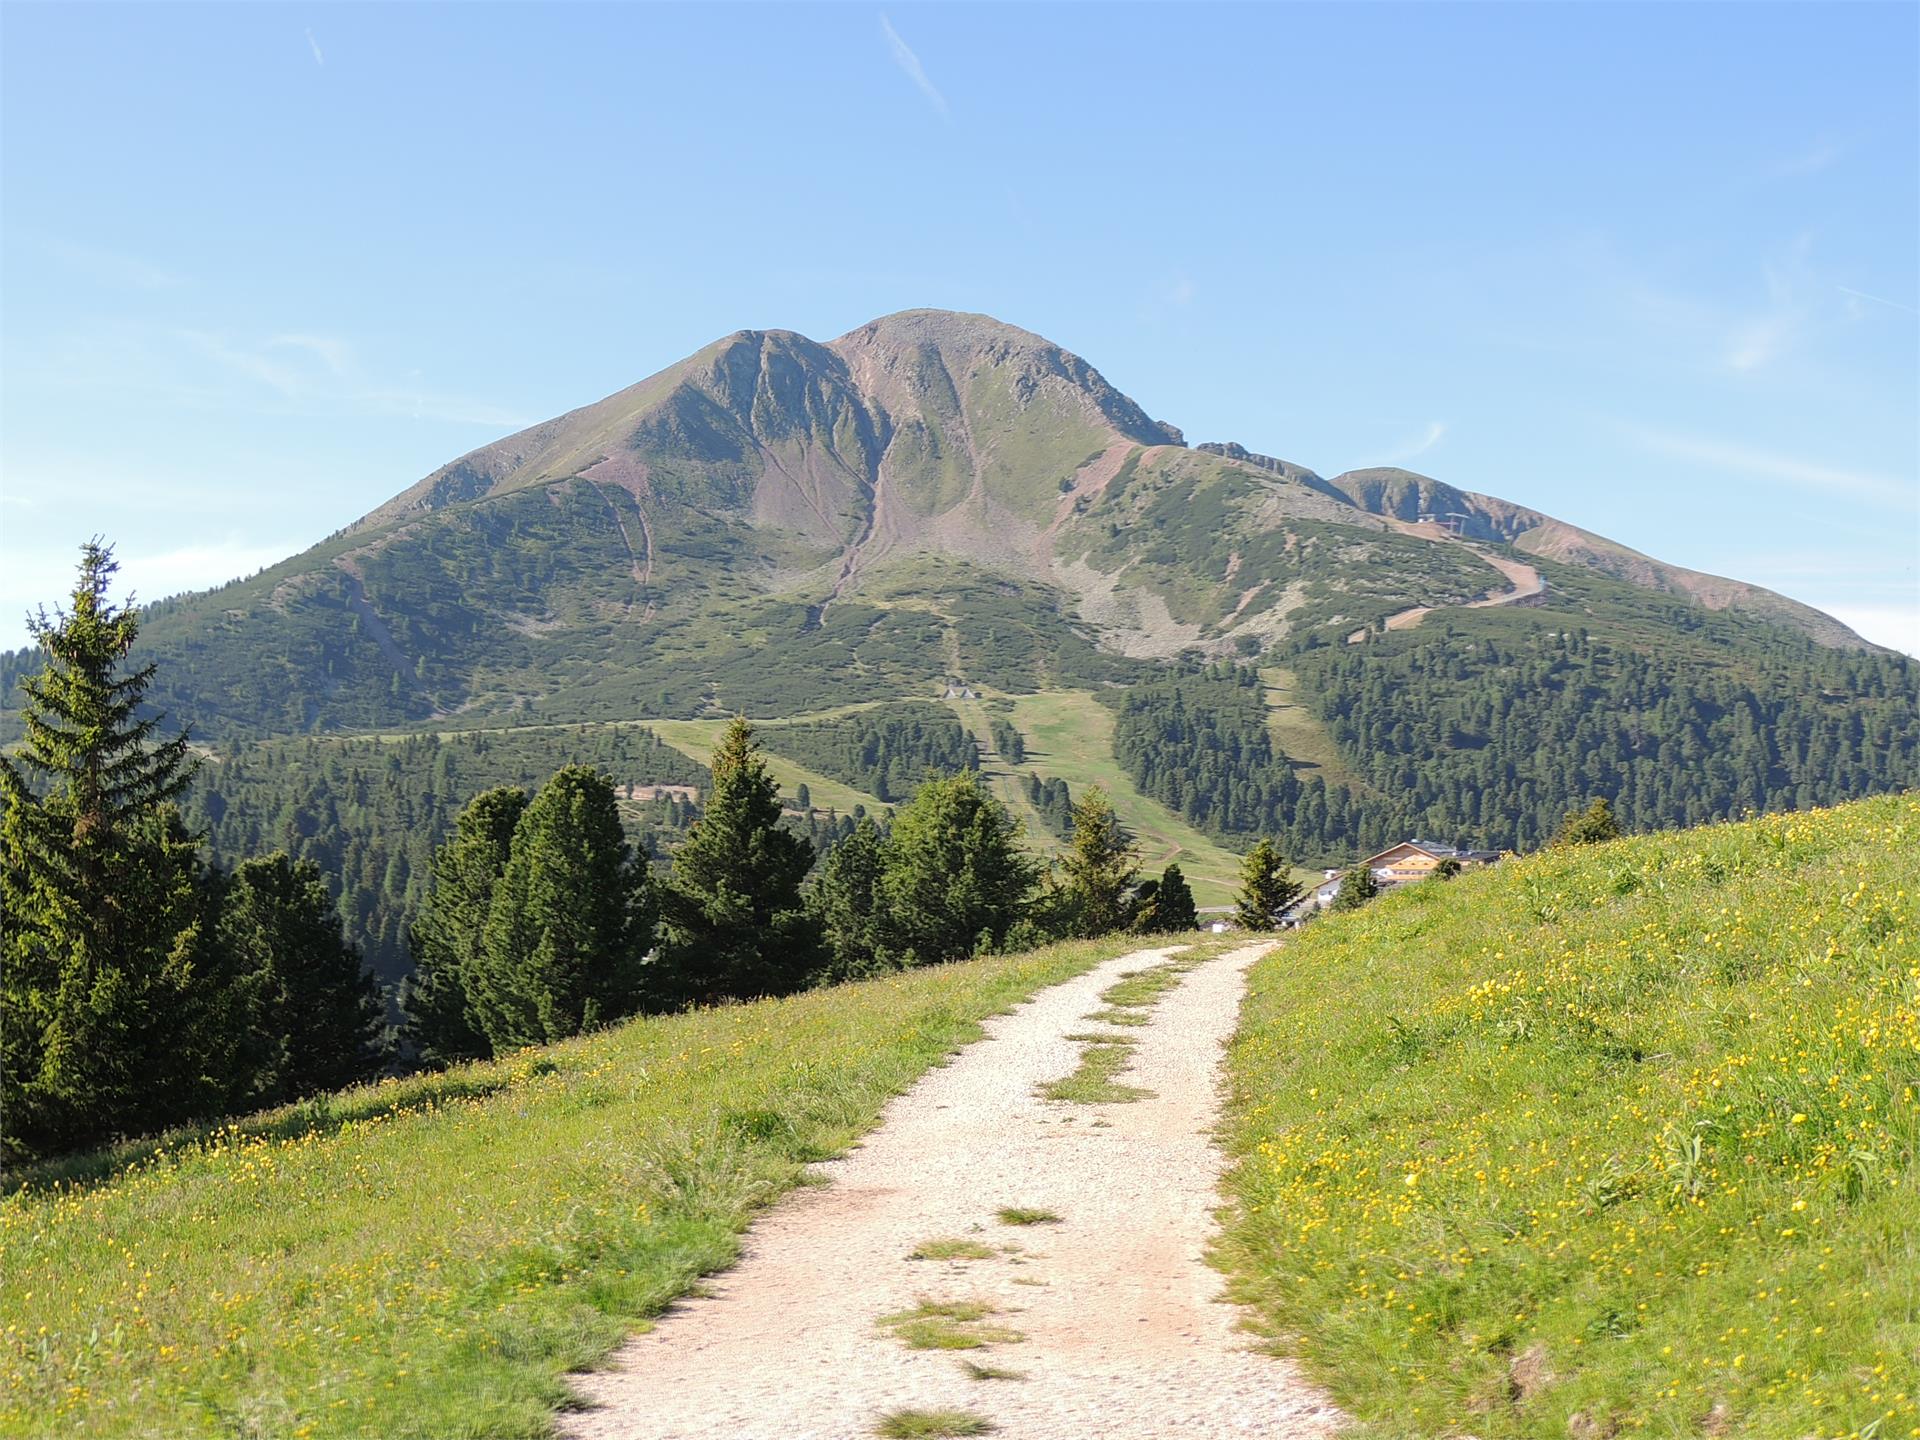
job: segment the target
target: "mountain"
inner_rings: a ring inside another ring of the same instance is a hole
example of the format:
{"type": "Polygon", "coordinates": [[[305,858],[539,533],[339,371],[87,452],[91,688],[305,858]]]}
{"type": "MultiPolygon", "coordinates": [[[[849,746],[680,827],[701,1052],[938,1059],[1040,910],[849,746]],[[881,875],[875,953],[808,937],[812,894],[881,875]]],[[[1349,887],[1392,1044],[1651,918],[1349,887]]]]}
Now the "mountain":
{"type": "MultiPolygon", "coordinates": [[[[1155,864],[1178,855],[1205,904],[1224,899],[1244,844],[1274,833],[1302,860],[1328,864],[1411,831],[1493,847],[1535,845],[1569,806],[1603,793],[1640,830],[1920,786],[1920,666],[1871,647],[1834,619],[1762,588],[1669,565],[1530,508],[1397,469],[1331,476],[1227,442],[1192,446],[1065,348],[984,316],[909,310],[823,343],[786,331],[739,331],[628,389],[455,459],[324,542],[248,580],[148,607],[141,648],[161,665],[154,699],[211,750],[196,811],[224,854],[285,844],[340,875],[354,930],[395,974],[431,842],[470,791],[589,754],[636,789],[697,783],[712,718],[742,711],[758,719],[791,793],[835,808],[822,837],[857,803],[875,808],[971,735],[997,788],[1041,844],[1052,844],[1068,791],[1103,784],[1155,864]],[[364,739],[396,732],[441,736],[399,748],[364,739]]],[[[635,823],[667,849],[690,809],[636,797],[635,823]]],[[[0,656],[4,694],[36,660],[0,656]]]]}
{"type": "Polygon", "coordinates": [[[1558,604],[1554,565],[1805,635],[1824,647],[1865,648],[1840,622],[1760,588],[1668,566],[1537,512],[1403,471],[1363,470],[1331,478],[1225,444],[1191,448],[1077,356],[1035,335],[981,316],[917,310],[877,320],[824,345],[784,331],[740,331],[626,390],[456,459],[325,542],[245,582],[155,606],[148,640],[168,660],[166,701],[208,737],[536,717],[561,720],[791,711],[829,674],[840,702],[889,698],[947,679],[1013,690],[1123,678],[1132,659],[1269,654],[1313,636],[1341,636],[1467,604],[1558,604]]]}

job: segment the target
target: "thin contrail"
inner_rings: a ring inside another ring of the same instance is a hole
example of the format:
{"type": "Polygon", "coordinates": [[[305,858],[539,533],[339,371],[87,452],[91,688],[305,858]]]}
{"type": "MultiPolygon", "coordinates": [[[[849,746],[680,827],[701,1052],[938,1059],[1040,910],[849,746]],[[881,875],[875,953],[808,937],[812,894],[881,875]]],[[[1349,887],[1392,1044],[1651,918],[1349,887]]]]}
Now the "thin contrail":
{"type": "Polygon", "coordinates": [[[1877,303],[1910,315],[1920,316],[1920,310],[1899,302],[1841,285],[1835,287],[1847,295],[1877,303]]]}
{"type": "Polygon", "coordinates": [[[949,114],[948,101],[928,77],[918,57],[895,30],[884,12],[879,18],[893,59],[898,67],[910,78],[936,110],[944,116],[949,114]]]}

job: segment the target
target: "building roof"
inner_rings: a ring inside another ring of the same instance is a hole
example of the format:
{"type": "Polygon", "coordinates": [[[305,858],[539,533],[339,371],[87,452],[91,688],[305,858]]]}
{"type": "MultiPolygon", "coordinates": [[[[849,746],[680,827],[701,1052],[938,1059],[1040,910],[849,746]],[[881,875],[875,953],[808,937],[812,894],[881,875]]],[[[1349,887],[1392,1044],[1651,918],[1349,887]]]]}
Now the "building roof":
{"type": "Polygon", "coordinates": [[[1372,867],[1384,857],[1409,848],[1417,850],[1437,860],[1452,859],[1486,863],[1499,859],[1498,852],[1466,850],[1455,846],[1417,838],[1413,838],[1393,845],[1356,863],[1372,867]]]}
{"type": "Polygon", "coordinates": [[[1457,858],[1460,853],[1453,847],[1417,839],[1412,839],[1395,844],[1362,860],[1358,864],[1371,866],[1384,857],[1409,848],[1418,850],[1436,859],[1457,858]]]}

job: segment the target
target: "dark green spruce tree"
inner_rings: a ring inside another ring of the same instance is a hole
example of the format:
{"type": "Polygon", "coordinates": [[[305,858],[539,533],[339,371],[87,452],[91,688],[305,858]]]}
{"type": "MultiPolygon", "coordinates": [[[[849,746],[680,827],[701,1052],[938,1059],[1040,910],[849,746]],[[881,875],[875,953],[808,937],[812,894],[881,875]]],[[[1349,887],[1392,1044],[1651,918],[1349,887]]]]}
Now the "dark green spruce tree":
{"type": "Polygon", "coordinates": [[[226,880],[218,924],[218,943],[250,990],[251,1027],[246,1049],[248,1106],[265,1106],[366,1081],[383,1063],[384,1004],[357,950],[344,942],[336,906],[314,863],[276,854],[242,862],[226,880]]]}
{"type": "Polygon", "coordinates": [[[1603,843],[1620,838],[1622,831],[1608,801],[1603,797],[1595,797],[1585,810],[1568,813],[1549,845],[1561,847],[1603,843]]]}
{"type": "Polygon", "coordinates": [[[860,978],[895,968],[886,960],[881,930],[880,886],[887,855],[885,840],[875,822],[864,816],[857,821],[852,834],[828,852],[807,895],[807,907],[821,926],[827,957],[817,977],[822,984],[860,978]]]}
{"type": "Polygon", "coordinates": [[[1358,864],[1344,872],[1331,906],[1336,912],[1358,909],[1377,896],[1380,890],[1379,884],[1370,867],[1364,864],[1358,864]]]}
{"type": "Polygon", "coordinates": [[[456,817],[454,834],[433,854],[428,892],[408,936],[414,967],[403,995],[407,1040],[429,1064],[442,1064],[491,1056],[492,1048],[468,1000],[468,975],[477,974],[496,886],[509,858],[514,831],[529,803],[525,790],[503,786],[477,794],[456,817]]]}
{"type": "Polygon", "coordinates": [[[29,620],[30,633],[46,654],[42,673],[23,679],[25,739],[13,756],[0,756],[0,1124],[0,1147],[14,1159],[221,1113],[242,1089],[238,1044],[248,1025],[246,992],[213,941],[215,891],[172,801],[187,785],[192,769],[185,735],[157,741],[157,719],[140,713],[155,667],[122,670],[139,628],[134,612],[107,599],[116,566],[109,547],[87,543],[68,610],[29,620]]]}
{"type": "Polygon", "coordinates": [[[928,780],[894,816],[887,840],[880,889],[880,931],[890,959],[904,965],[944,962],[1004,949],[1009,932],[1026,917],[1039,870],[1022,848],[1019,824],[970,771],[928,780]]]}
{"type": "Polygon", "coordinates": [[[803,986],[822,966],[821,923],[803,904],[800,887],[815,859],[811,843],[781,827],[779,795],[747,722],[737,716],[721,737],[710,762],[712,781],[703,813],[673,857],[671,875],[662,895],[662,937],[651,983],[656,998],[670,1004],[700,1003],[787,993],[803,986]]]}
{"type": "Polygon", "coordinates": [[[1140,933],[1181,933],[1198,928],[1198,916],[1193,894],[1178,863],[1169,863],[1158,880],[1142,881],[1137,898],[1137,907],[1133,928],[1140,933]]]}
{"type": "Polygon", "coordinates": [[[1074,933],[1090,939],[1127,928],[1132,918],[1128,899],[1138,875],[1137,848],[1131,835],[1125,830],[1100,787],[1087,790],[1072,810],[1072,831],[1062,863],[1062,890],[1074,933]]]}
{"type": "Polygon", "coordinates": [[[1253,931],[1270,931],[1278,928],[1285,912],[1300,901],[1306,891],[1292,878],[1290,861],[1264,836],[1250,850],[1243,861],[1240,890],[1236,898],[1236,921],[1242,928],[1253,931]]]}
{"type": "Polygon", "coordinates": [[[644,860],[636,859],[623,833],[612,781],[589,766],[569,766],[556,772],[533,799],[515,826],[507,862],[497,881],[475,964],[461,973],[473,1017],[495,1053],[559,1040],[636,1012],[642,1006],[645,960],[654,936],[653,891],[644,860]]]}

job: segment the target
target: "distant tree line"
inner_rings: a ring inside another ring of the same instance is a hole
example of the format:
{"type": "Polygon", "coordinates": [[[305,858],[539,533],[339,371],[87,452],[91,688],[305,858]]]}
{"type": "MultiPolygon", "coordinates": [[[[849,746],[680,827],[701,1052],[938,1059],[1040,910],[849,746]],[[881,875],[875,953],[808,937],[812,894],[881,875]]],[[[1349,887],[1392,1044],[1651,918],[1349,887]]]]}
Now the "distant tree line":
{"type": "MultiPolygon", "coordinates": [[[[345,934],[385,985],[397,986],[408,971],[407,929],[425,899],[430,861],[461,809],[478,792],[501,786],[536,787],[562,763],[588,764],[623,781],[618,804],[627,836],[640,853],[659,853],[684,833],[698,811],[698,800],[667,795],[651,800],[626,799],[626,783],[684,785],[704,794],[708,770],[637,726],[581,726],[413,735],[402,738],[307,738],[222,744],[217,758],[199,766],[179,803],[190,830],[206,835],[214,857],[225,860],[279,849],[315,865],[335,890],[345,934]]],[[[788,822],[808,829],[804,817],[788,822]]]]}
{"type": "Polygon", "coordinates": [[[1058,865],[1045,865],[1027,851],[1018,823],[971,771],[926,779],[885,826],[862,815],[819,863],[808,840],[783,826],[779,799],[751,725],[736,719],[712,756],[712,794],[662,877],[654,878],[631,856],[612,821],[609,782],[581,766],[561,770],[531,801],[521,789],[498,789],[474,798],[431,863],[432,885],[412,938],[415,968],[404,999],[410,1038],[429,1063],[484,1057],[636,1013],[755,998],[1078,936],[1191,929],[1197,921],[1191,892],[1176,865],[1147,882],[1138,877],[1134,843],[1097,789],[1074,808],[1071,846],[1058,865]],[[556,834],[559,816],[583,817],[556,834]],[[553,897],[529,911],[528,895],[553,897]]]}
{"type": "Polygon", "coordinates": [[[881,706],[828,719],[768,727],[762,738],[767,747],[811,770],[864,791],[889,804],[907,798],[928,774],[949,774],[978,768],[978,747],[967,729],[945,708],[927,703],[905,703],[881,706]]]}
{"type": "Polygon", "coordinates": [[[1386,636],[1359,647],[1327,647],[1300,658],[1297,691],[1321,716],[1347,762],[1381,798],[1360,805],[1362,815],[1386,814],[1394,837],[1418,833],[1489,848],[1533,849],[1552,837],[1567,811],[1601,796],[1628,832],[1693,825],[1759,812],[1807,808],[1920,785],[1920,661],[1884,652],[1826,649],[1782,630],[1744,632],[1715,653],[1672,644],[1636,646],[1570,629],[1493,621],[1451,630],[1444,624],[1386,636]]]}
{"type": "Polygon", "coordinates": [[[1551,838],[1568,810],[1601,796],[1627,831],[1693,825],[1758,811],[1804,808],[1920,784],[1920,664],[1897,654],[1825,650],[1791,635],[1745,636],[1741,648],[1715,662],[1679,647],[1636,648],[1596,639],[1584,631],[1489,625],[1473,634],[1449,632],[1444,624],[1375,637],[1363,646],[1313,646],[1295,657],[1296,693],[1321,718],[1358,785],[1301,776],[1274,745],[1256,670],[1227,664],[1199,665],[1116,694],[1115,756],[1139,789],[1206,832],[1230,840],[1270,834],[1297,856],[1329,861],[1415,834],[1486,849],[1534,849],[1551,838]]]}
{"type": "Polygon", "coordinates": [[[1008,765],[1016,767],[1025,764],[1026,752],[1024,736],[1014,723],[1002,716],[992,716],[989,720],[989,731],[994,748],[1008,765]]]}
{"type": "Polygon", "coordinates": [[[1044,777],[1030,771],[1022,782],[1026,797],[1051,831],[1063,838],[1071,832],[1073,804],[1069,786],[1065,780],[1054,777],[1044,777]]]}
{"type": "Polygon", "coordinates": [[[1345,784],[1328,785],[1317,774],[1301,780],[1274,746],[1258,674],[1251,668],[1217,663],[1130,687],[1115,697],[1114,754],[1138,789],[1207,833],[1228,839],[1266,835],[1279,837],[1292,855],[1321,856],[1378,845],[1392,827],[1392,815],[1360,802],[1345,784]]]}

